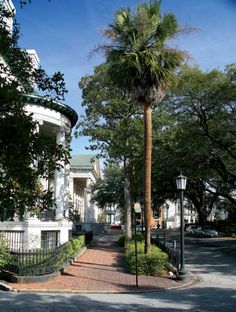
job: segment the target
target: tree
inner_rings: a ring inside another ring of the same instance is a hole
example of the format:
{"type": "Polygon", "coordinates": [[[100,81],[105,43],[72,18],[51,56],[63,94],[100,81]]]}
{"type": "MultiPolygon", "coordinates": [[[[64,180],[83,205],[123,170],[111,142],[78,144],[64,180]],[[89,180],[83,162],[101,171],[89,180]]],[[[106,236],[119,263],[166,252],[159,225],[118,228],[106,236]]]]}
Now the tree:
{"type": "Polygon", "coordinates": [[[46,73],[42,68],[36,69],[26,51],[22,49],[18,46],[19,34],[19,26],[15,23],[12,33],[8,26],[8,21],[13,18],[14,12],[6,11],[4,5],[0,4],[0,35],[1,39],[0,50],[0,162],[0,217],[2,221],[6,216],[12,219],[15,211],[22,217],[25,210],[33,210],[37,207],[41,206],[46,207],[53,202],[49,192],[44,192],[41,187],[40,182],[40,177],[49,177],[55,169],[60,167],[60,160],[64,159],[68,162],[68,151],[61,146],[55,144],[52,139],[45,137],[40,137],[36,131],[38,124],[25,110],[25,95],[36,91],[42,95],[45,95],[45,100],[50,104],[53,99],[63,99],[66,91],[63,76],[59,71],[50,77],[46,73]],[[32,165],[39,162],[44,163],[44,167],[32,165]],[[51,101],[47,98],[51,95],[51,101]]]}
{"type": "MultiPolygon", "coordinates": [[[[22,9],[24,5],[31,4],[32,2],[32,0],[19,0],[19,1],[22,9]]],[[[51,2],[51,0],[49,0],[47,1],[51,2]]]]}
{"type": "Polygon", "coordinates": [[[185,56],[183,52],[167,47],[166,44],[167,40],[172,39],[180,30],[175,16],[171,14],[161,15],[160,10],[160,2],[154,1],[150,1],[150,5],[144,4],[139,4],[136,13],[132,14],[129,8],[121,8],[116,14],[113,22],[104,33],[105,37],[110,40],[110,44],[102,46],[106,53],[106,60],[110,77],[114,84],[121,88],[126,88],[131,95],[134,101],[144,108],[144,132],[145,166],[144,199],[145,221],[146,232],[145,239],[145,252],[149,252],[150,248],[151,197],[151,175],[152,153],[152,103],[161,101],[173,81],[175,81],[175,71],[184,60],[185,56]]]}
{"type": "Polygon", "coordinates": [[[103,209],[114,206],[123,210],[123,216],[124,214],[124,194],[123,196],[124,190],[124,173],[119,166],[109,166],[104,169],[103,178],[98,180],[95,184],[92,185],[92,199],[96,201],[99,207],[103,209]]]}
{"type": "Polygon", "coordinates": [[[153,196],[158,203],[162,203],[166,199],[176,199],[175,179],[181,170],[188,176],[188,181],[185,195],[193,204],[198,213],[200,223],[205,223],[213,206],[219,206],[224,198],[226,202],[231,201],[231,206],[235,206],[235,197],[234,199],[236,165],[235,158],[235,102],[236,88],[234,80],[235,65],[226,66],[225,71],[213,70],[209,72],[203,72],[197,67],[183,67],[179,74],[180,78],[176,87],[159,107],[158,111],[154,117],[154,138],[158,145],[158,149],[154,149],[155,169],[153,182],[159,192],[153,196]]]}
{"type": "Polygon", "coordinates": [[[90,144],[89,148],[93,150],[100,150],[100,156],[104,157],[111,163],[123,162],[124,168],[124,179],[125,179],[123,196],[126,196],[124,201],[126,217],[126,244],[131,238],[131,201],[132,203],[130,188],[130,178],[132,175],[132,160],[140,154],[140,147],[139,143],[142,137],[142,133],[140,111],[133,103],[130,99],[129,94],[124,90],[114,86],[111,82],[107,74],[107,67],[103,65],[96,67],[93,75],[83,77],[80,82],[80,87],[82,90],[83,103],[82,104],[85,108],[85,115],[80,117],[80,121],[77,126],[82,135],[90,136],[90,144]]]}

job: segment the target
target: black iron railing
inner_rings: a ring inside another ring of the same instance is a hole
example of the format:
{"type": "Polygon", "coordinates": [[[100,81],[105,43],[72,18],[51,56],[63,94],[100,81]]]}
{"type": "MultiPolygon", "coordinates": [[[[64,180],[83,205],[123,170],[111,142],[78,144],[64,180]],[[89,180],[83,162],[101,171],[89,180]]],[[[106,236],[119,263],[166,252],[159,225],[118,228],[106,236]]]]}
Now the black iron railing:
{"type": "MultiPolygon", "coordinates": [[[[75,255],[84,245],[84,236],[81,236],[81,238],[74,239],[64,244],[54,248],[50,248],[30,249],[31,250],[23,249],[15,250],[11,251],[11,259],[8,264],[3,269],[18,276],[29,276],[42,275],[52,273],[57,271],[63,268],[75,255]]],[[[48,244],[52,246],[56,244],[48,244]]]]}
{"type": "Polygon", "coordinates": [[[163,244],[158,238],[155,242],[156,245],[164,252],[168,254],[169,258],[169,262],[174,268],[178,272],[180,268],[180,251],[170,247],[165,244],[163,244]]]}
{"type": "Polygon", "coordinates": [[[52,273],[58,270],[62,264],[60,261],[60,256],[65,246],[65,244],[55,249],[35,249],[27,250],[11,251],[11,259],[8,265],[4,269],[19,276],[27,276],[47,274],[52,273]]]}

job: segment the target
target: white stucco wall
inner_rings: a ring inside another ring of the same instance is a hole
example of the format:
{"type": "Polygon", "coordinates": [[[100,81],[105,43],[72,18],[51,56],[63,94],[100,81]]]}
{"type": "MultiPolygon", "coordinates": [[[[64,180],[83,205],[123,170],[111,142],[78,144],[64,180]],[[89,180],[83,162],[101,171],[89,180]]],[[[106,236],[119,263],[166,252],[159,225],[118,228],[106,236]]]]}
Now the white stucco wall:
{"type": "MultiPolygon", "coordinates": [[[[22,221],[7,221],[0,223],[0,230],[2,231],[13,232],[17,233],[18,232],[23,232],[23,247],[26,249],[33,249],[41,247],[41,231],[59,231],[59,244],[63,244],[69,240],[70,231],[72,228],[72,223],[66,220],[62,220],[57,222],[53,221],[41,221],[36,218],[29,218],[28,220],[22,221]]],[[[19,248],[18,244],[15,248],[19,248]]],[[[14,246],[12,246],[14,250],[14,246]]]]}

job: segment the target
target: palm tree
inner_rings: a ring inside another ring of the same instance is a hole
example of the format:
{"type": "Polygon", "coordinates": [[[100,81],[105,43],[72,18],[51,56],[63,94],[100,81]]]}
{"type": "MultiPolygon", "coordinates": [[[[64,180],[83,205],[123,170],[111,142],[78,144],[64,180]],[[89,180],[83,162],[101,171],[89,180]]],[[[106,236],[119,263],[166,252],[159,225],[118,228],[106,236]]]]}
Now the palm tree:
{"type": "Polygon", "coordinates": [[[132,14],[130,8],[121,8],[115,15],[114,22],[104,32],[105,37],[110,40],[108,46],[103,46],[106,50],[106,61],[108,65],[108,69],[111,79],[115,85],[127,89],[135,102],[144,107],[144,138],[145,160],[144,202],[145,222],[146,231],[145,240],[145,252],[149,252],[150,248],[151,205],[151,175],[152,153],[152,103],[161,101],[172,82],[176,80],[175,71],[185,59],[185,53],[166,46],[166,41],[173,38],[180,30],[175,16],[171,14],[161,15],[160,10],[160,1],[150,1],[150,5],[144,4],[138,4],[135,14],[132,14]]]}

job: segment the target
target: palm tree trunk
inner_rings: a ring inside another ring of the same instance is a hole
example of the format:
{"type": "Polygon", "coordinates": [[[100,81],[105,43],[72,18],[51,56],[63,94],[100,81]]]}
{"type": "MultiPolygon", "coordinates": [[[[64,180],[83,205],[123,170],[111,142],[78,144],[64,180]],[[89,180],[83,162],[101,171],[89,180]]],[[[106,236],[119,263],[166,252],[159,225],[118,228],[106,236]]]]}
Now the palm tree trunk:
{"type": "Polygon", "coordinates": [[[145,222],[145,253],[149,253],[151,246],[150,236],[151,218],[151,175],[152,153],[152,109],[151,104],[145,102],[144,107],[144,142],[145,162],[145,166],[144,189],[144,200],[145,222]]]}

